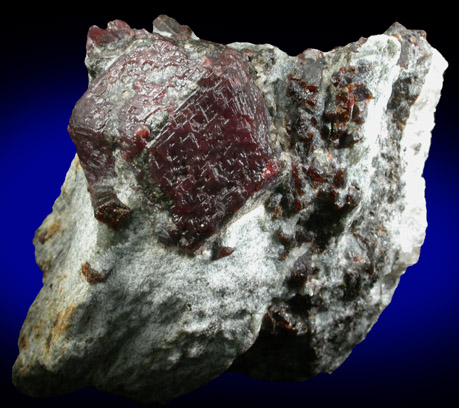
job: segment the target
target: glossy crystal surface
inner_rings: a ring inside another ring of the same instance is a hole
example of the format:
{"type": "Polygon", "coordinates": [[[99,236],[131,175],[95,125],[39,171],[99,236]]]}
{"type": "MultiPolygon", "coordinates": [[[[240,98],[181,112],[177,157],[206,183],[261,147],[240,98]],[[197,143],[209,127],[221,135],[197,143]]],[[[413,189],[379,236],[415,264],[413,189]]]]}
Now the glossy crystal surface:
{"type": "MultiPolygon", "coordinates": [[[[98,200],[94,191],[107,190],[116,177],[115,152],[119,151],[121,158],[133,168],[137,181],[152,204],[157,204],[168,210],[174,227],[161,231],[160,238],[163,242],[176,244],[187,252],[193,252],[241,208],[248,199],[273,181],[279,170],[269,143],[269,116],[260,92],[253,82],[244,54],[226,47],[209,43],[205,49],[197,53],[187,53],[178,38],[172,39],[128,28],[119,22],[105,29],[90,30],[88,44],[94,47],[106,47],[112,42],[128,47],[128,51],[117,58],[109,68],[95,79],[85,94],[77,103],[70,122],[69,129],[90,185],[96,218],[117,230],[121,229],[117,215],[112,217],[104,210],[104,217],[99,217],[98,200]]],[[[112,204],[109,208],[116,212],[117,208],[112,204]]],[[[114,196],[112,203],[118,202],[114,196]]]]}

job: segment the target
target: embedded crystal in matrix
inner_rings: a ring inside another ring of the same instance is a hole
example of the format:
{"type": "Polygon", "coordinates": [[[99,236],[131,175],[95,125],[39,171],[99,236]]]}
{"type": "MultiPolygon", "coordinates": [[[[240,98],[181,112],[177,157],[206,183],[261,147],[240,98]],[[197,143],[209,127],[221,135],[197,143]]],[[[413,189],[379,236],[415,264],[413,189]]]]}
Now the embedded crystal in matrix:
{"type": "MultiPolygon", "coordinates": [[[[88,39],[89,50],[103,47],[116,48],[121,42],[128,50],[96,78],[74,109],[69,129],[88,180],[96,218],[118,231],[128,219],[129,210],[118,198],[112,187],[117,174],[115,158],[117,153],[123,161],[131,166],[144,194],[152,204],[169,210],[172,226],[162,232],[162,240],[177,244],[187,252],[193,252],[199,248],[205,239],[216,233],[221,225],[238,211],[250,197],[272,183],[278,172],[277,161],[272,151],[269,132],[270,119],[260,91],[253,82],[245,56],[236,50],[209,43],[200,51],[188,50],[172,39],[153,33],[131,29],[124,23],[117,21],[110,24],[108,30],[90,29],[88,39]],[[108,199],[111,205],[105,210],[108,199]]],[[[191,34],[179,36],[189,41],[191,34]]]]}

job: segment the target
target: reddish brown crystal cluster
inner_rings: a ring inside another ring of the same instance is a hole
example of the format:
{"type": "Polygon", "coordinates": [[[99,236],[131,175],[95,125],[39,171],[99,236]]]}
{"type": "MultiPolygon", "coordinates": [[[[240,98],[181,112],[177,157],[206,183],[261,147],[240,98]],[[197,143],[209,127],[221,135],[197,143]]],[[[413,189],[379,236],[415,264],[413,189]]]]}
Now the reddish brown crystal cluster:
{"type": "Polygon", "coordinates": [[[272,212],[274,219],[287,218],[298,215],[294,233],[287,233],[280,229],[277,233],[277,238],[284,248],[279,255],[280,260],[286,259],[291,249],[299,246],[306,242],[311,242],[317,250],[321,251],[325,249],[330,239],[339,232],[346,217],[358,204],[360,200],[359,186],[347,184],[346,168],[339,168],[337,158],[342,150],[349,148],[361,140],[363,136],[361,127],[367,115],[367,106],[372,96],[366,85],[365,76],[371,68],[365,64],[354,66],[342,66],[332,74],[328,87],[322,87],[323,54],[313,51],[305,51],[301,56],[301,63],[296,66],[288,77],[285,99],[291,102],[285,113],[285,118],[290,140],[289,152],[292,162],[290,177],[284,177],[267,202],[267,209],[272,212]],[[324,152],[319,157],[314,153],[318,150],[324,152]]]}
{"type": "Polygon", "coordinates": [[[180,41],[193,41],[183,33],[168,38],[131,29],[123,22],[114,22],[105,30],[93,28],[89,33],[88,46],[93,53],[95,47],[114,47],[118,41],[123,49],[130,45],[130,51],[121,54],[106,71],[101,72],[75,107],[69,126],[69,130],[89,182],[96,218],[118,231],[128,219],[129,210],[115,195],[111,186],[116,175],[114,153],[118,150],[123,160],[131,165],[138,181],[148,199],[154,204],[162,203],[170,212],[175,227],[161,234],[162,241],[175,244],[189,252],[193,252],[242,206],[252,196],[274,180],[279,170],[269,143],[269,120],[262,96],[249,75],[247,64],[240,53],[223,46],[208,44],[204,53],[188,54],[180,41]],[[159,126],[151,119],[162,114],[164,119],[159,126]],[[144,41],[134,47],[136,38],[144,41]],[[99,197],[98,190],[104,192],[104,197],[99,197]],[[98,208],[101,201],[105,208],[98,208]],[[108,201],[106,191],[111,193],[108,201]]]}
{"type": "Polygon", "coordinates": [[[365,71],[370,69],[368,65],[360,64],[357,69],[354,67],[343,67],[332,75],[331,79],[329,99],[325,107],[323,131],[329,139],[332,145],[339,147],[350,147],[360,140],[363,136],[361,132],[361,126],[364,122],[366,115],[367,102],[373,97],[367,88],[365,82],[359,78],[365,71]]]}

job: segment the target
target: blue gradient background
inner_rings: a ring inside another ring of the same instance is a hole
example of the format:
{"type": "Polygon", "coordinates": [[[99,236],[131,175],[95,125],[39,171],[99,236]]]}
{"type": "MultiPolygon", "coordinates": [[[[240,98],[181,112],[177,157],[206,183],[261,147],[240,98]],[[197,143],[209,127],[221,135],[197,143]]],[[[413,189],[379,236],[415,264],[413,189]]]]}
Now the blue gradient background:
{"type": "Polygon", "coordinates": [[[404,275],[391,303],[363,342],[357,346],[343,365],[331,375],[323,374],[302,383],[274,383],[252,379],[238,374],[226,374],[197,390],[169,403],[168,408],[197,405],[201,407],[262,404],[266,407],[295,404],[301,406],[342,407],[379,406],[394,401],[407,404],[430,403],[436,406],[446,406],[447,399],[458,400],[459,322],[457,249],[458,245],[458,138],[456,126],[457,90],[453,43],[447,36],[449,22],[430,13],[425,16],[382,13],[372,16],[336,9],[320,21],[306,11],[291,10],[284,13],[277,11],[253,18],[250,12],[197,10],[151,7],[136,13],[77,14],[73,11],[63,14],[4,14],[1,35],[0,155],[1,199],[0,262],[1,394],[12,405],[59,407],[95,406],[140,407],[137,403],[90,389],[51,399],[33,399],[17,392],[11,384],[11,368],[17,356],[17,338],[28,309],[41,287],[42,274],[35,262],[32,240],[35,231],[51,210],[75,151],[66,129],[74,104],[87,88],[87,74],[84,64],[86,31],[93,23],[105,28],[107,22],[116,18],[123,19],[133,27],[151,29],[151,22],[158,14],[165,13],[190,26],[199,37],[221,43],[240,41],[275,44],[293,56],[310,46],[325,51],[369,35],[381,33],[396,20],[409,27],[427,30],[429,42],[441,52],[449,62],[442,98],[437,110],[430,155],[425,168],[427,206],[429,227],[419,262],[404,275]]]}

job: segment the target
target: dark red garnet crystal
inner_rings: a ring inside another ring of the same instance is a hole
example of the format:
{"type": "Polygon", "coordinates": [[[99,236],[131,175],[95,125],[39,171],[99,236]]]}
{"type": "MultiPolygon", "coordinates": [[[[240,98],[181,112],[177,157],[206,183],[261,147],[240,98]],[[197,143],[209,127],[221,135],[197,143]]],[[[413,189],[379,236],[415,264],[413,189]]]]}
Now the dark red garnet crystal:
{"type": "Polygon", "coordinates": [[[160,204],[168,209],[175,227],[161,232],[161,241],[175,244],[190,254],[195,251],[244,205],[245,201],[274,182],[279,170],[269,142],[269,116],[262,96],[249,73],[245,56],[237,51],[221,45],[193,40],[189,34],[171,32],[169,38],[142,30],[134,30],[121,21],[114,21],[105,30],[93,28],[88,34],[88,58],[102,58],[112,58],[113,62],[98,74],[97,69],[90,87],[76,105],[69,124],[69,130],[88,181],[96,218],[118,231],[129,221],[130,210],[116,195],[113,187],[117,176],[116,160],[124,160],[134,170],[139,186],[153,205],[160,204]]]}

